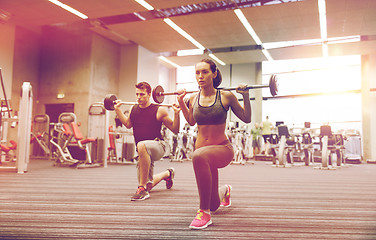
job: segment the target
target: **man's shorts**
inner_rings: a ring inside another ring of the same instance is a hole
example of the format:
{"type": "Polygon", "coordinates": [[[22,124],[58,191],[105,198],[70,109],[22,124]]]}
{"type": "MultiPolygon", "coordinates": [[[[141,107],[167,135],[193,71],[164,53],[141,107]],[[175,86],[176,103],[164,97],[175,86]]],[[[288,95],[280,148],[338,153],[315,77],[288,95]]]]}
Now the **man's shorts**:
{"type": "MultiPolygon", "coordinates": [[[[158,140],[145,140],[140,142],[145,145],[147,152],[151,159],[150,169],[149,170],[147,182],[153,182],[153,178],[154,162],[159,160],[163,157],[168,155],[170,152],[170,147],[167,141],[156,139],[158,140]]],[[[140,182],[139,168],[138,164],[137,162],[138,174],[138,178],[140,182]]]]}

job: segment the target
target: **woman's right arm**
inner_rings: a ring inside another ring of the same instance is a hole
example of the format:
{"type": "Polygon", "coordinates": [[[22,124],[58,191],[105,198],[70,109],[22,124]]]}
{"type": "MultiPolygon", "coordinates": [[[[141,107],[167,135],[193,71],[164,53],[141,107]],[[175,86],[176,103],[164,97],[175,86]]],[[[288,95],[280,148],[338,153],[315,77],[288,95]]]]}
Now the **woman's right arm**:
{"type": "Polygon", "coordinates": [[[183,90],[179,90],[178,93],[177,99],[182,112],[185,118],[189,125],[194,126],[196,123],[193,117],[193,106],[194,94],[191,95],[187,103],[185,103],[184,98],[186,94],[185,89],[183,90]]]}

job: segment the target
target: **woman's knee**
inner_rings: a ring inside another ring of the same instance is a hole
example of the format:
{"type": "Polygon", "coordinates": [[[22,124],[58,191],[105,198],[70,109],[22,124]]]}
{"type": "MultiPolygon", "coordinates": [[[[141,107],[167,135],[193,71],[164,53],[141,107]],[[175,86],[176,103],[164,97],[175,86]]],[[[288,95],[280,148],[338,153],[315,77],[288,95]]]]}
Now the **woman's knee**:
{"type": "Polygon", "coordinates": [[[197,151],[196,149],[192,155],[192,161],[193,165],[207,164],[207,156],[206,158],[202,151],[197,151]]]}

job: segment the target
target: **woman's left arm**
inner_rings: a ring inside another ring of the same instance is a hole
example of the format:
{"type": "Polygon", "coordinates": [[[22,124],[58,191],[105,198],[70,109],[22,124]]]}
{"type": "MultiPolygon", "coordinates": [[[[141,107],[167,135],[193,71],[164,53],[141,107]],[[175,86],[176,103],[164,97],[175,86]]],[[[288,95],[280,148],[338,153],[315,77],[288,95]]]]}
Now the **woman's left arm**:
{"type": "Polygon", "coordinates": [[[245,85],[240,85],[237,89],[236,91],[241,94],[242,94],[243,98],[243,105],[245,106],[241,106],[236,96],[231,92],[227,92],[226,94],[228,98],[230,107],[236,116],[242,121],[246,123],[250,123],[251,121],[251,113],[252,115],[251,108],[249,94],[249,90],[243,90],[245,89],[245,85]]]}

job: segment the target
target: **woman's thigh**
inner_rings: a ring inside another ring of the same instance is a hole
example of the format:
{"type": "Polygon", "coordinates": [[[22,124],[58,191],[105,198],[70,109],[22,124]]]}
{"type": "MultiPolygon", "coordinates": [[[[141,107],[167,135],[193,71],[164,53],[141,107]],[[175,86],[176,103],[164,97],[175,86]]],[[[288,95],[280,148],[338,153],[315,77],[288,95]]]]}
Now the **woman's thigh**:
{"type": "Polygon", "coordinates": [[[198,157],[200,159],[204,159],[208,161],[209,161],[211,167],[222,168],[228,165],[233,159],[234,155],[234,151],[231,143],[227,143],[229,144],[217,145],[211,145],[202,147],[196,150],[195,151],[193,155],[193,160],[198,157]]]}

